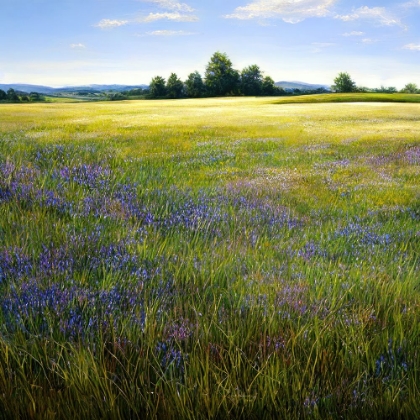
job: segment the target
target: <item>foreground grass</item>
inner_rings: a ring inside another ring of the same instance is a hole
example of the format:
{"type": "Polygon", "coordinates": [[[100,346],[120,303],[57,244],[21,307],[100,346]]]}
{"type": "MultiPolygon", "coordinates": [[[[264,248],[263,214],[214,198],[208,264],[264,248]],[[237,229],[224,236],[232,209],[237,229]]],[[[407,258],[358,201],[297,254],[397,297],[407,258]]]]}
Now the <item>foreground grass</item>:
{"type": "Polygon", "coordinates": [[[2,106],[0,116],[0,417],[5,418],[321,418],[418,418],[419,369],[419,177],[420,147],[419,104],[308,104],[276,106],[266,99],[208,99],[202,100],[2,106]]]}

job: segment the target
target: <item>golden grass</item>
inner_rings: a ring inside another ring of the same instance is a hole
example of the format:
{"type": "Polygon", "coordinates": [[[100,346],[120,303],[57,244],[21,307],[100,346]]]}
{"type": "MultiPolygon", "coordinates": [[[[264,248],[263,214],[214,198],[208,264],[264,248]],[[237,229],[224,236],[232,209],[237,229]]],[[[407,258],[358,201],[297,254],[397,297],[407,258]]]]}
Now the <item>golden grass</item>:
{"type": "Polygon", "coordinates": [[[315,104],[285,104],[281,106],[273,105],[272,98],[225,98],[221,99],[206,99],[151,101],[131,101],[123,102],[34,104],[1,106],[0,132],[25,131],[28,137],[53,142],[60,140],[73,140],[75,136],[80,140],[94,138],[121,142],[125,150],[125,141],[129,140],[128,154],[140,155],[162,151],[184,152],[193,147],[202,147],[207,144],[233,147],[240,150],[247,148],[247,142],[255,145],[255,140],[261,138],[261,149],[267,144],[304,145],[316,139],[318,144],[352,141],[382,142],[415,139],[419,136],[420,126],[417,122],[420,108],[418,104],[390,104],[386,103],[342,104],[333,103],[315,104]]]}

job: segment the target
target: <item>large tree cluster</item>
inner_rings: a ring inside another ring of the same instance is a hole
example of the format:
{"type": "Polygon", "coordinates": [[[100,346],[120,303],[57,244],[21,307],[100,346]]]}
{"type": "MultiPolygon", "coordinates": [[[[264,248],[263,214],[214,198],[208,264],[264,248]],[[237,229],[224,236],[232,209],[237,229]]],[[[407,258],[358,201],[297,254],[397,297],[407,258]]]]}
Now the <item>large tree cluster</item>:
{"type": "Polygon", "coordinates": [[[206,66],[204,79],[197,70],[190,74],[184,82],[174,73],[171,74],[167,81],[161,76],[156,76],[151,80],[149,90],[149,96],[152,98],[176,98],[187,97],[194,98],[214,96],[237,96],[241,95],[250,96],[265,96],[280,95],[286,93],[283,89],[276,86],[273,79],[268,76],[264,76],[259,66],[255,64],[244,68],[241,72],[233,68],[232,63],[226,53],[215,52],[206,66]]]}
{"type": "Polygon", "coordinates": [[[28,102],[33,102],[42,101],[45,99],[43,96],[36,92],[31,92],[29,95],[23,92],[16,92],[14,89],[10,88],[6,93],[4,90],[0,89],[0,101],[13,102],[11,103],[28,102]]]}

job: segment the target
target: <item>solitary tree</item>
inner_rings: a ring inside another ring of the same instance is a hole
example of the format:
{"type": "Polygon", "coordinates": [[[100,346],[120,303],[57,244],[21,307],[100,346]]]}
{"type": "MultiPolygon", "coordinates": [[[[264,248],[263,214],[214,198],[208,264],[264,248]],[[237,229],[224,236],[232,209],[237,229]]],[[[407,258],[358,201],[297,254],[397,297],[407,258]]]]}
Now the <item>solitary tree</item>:
{"type": "Polygon", "coordinates": [[[404,93],[411,93],[413,94],[418,93],[420,92],[416,84],[414,83],[410,83],[406,84],[402,91],[404,93]]]}
{"type": "Polygon", "coordinates": [[[261,94],[262,90],[263,77],[259,66],[254,64],[247,67],[242,70],[241,75],[241,90],[244,95],[251,96],[256,96],[261,94]]]}
{"type": "Polygon", "coordinates": [[[185,83],[186,91],[187,96],[193,98],[197,98],[201,97],[205,95],[205,86],[201,76],[199,72],[195,71],[189,75],[185,83]]]}
{"type": "Polygon", "coordinates": [[[149,87],[151,97],[154,98],[164,97],[166,95],[166,91],[165,80],[162,76],[157,76],[152,79],[152,80],[149,87]]]}
{"type": "Polygon", "coordinates": [[[237,70],[233,69],[231,61],[225,53],[215,52],[211,58],[206,68],[205,76],[205,80],[206,87],[209,93],[214,96],[223,96],[227,94],[233,94],[238,92],[240,76],[237,70]]]}
{"type": "Polygon", "coordinates": [[[349,74],[345,72],[340,72],[336,78],[334,80],[334,85],[332,86],[332,90],[342,93],[351,92],[355,91],[356,87],[355,83],[351,78],[349,74]]]}
{"type": "Polygon", "coordinates": [[[179,98],[183,95],[184,86],[183,83],[178,77],[175,73],[171,73],[170,78],[169,76],[166,86],[167,97],[174,99],[179,98]]]}

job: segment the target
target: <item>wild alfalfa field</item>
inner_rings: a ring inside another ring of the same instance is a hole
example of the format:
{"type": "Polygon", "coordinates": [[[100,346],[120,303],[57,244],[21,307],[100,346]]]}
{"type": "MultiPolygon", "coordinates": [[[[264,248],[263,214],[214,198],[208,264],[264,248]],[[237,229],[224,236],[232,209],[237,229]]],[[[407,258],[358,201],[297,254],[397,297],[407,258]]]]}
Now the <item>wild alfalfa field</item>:
{"type": "Polygon", "coordinates": [[[419,419],[420,355],[420,103],[284,103],[274,98],[228,98],[195,100],[1,105],[0,117],[0,417],[6,419],[209,419],[419,419]]]}

